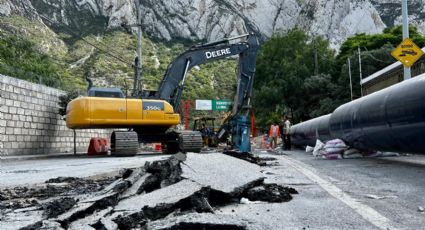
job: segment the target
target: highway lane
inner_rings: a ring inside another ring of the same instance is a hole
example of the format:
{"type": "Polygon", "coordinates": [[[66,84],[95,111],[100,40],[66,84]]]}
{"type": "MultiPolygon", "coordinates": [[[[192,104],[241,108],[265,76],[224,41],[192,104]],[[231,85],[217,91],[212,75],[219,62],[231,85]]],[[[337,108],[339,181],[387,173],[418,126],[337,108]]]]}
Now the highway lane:
{"type": "Polygon", "coordinates": [[[293,187],[299,191],[291,202],[280,204],[257,204],[243,205],[239,204],[223,208],[222,211],[229,214],[235,213],[259,221],[266,221],[278,229],[425,229],[425,213],[419,211],[418,206],[425,207],[425,199],[423,191],[425,191],[425,156],[417,155],[383,158],[374,158],[327,160],[318,159],[303,151],[285,151],[283,155],[270,155],[278,159],[279,165],[265,169],[267,177],[266,181],[283,184],[293,187]]]}
{"type": "Polygon", "coordinates": [[[144,165],[146,161],[152,161],[164,158],[169,156],[161,156],[157,154],[146,155],[138,155],[134,157],[113,157],[109,156],[99,157],[75,156],[67,157],[59,157],[40,159],[9,161],[1,162],[0,173],[0,188],[6,187],[28,185],[42,183],[50,178],[63,177],[87,177],[105,174],[113,174],[124,168],[131,168],[140,167],[144,165]]]}
{"type": "MultiPolygon", "coordinates": [[[[425,223],[425,213],[419,211],[418,206],[425,207],[425,199],[423,195],[425,188],[425,156],[414,155],[386,158],[374,158],[327,160],[318,159],[302,151],[287,151],[274,154],[261,152],[260,156],[273,157],[277,159],[273,164],[262,168],[267,183],[276,183],[286,185],[294,188],[299,192],[291,201],[282,203],[271,203],[233,204],[223,207],[216,207],[216,213],[241,216],[255,221],[264,222],[276,229],[424,229],[425,223]]],[[[139,167],[146,162],[164,158],[168,156],[143,156],[119,158],[113,157],[74,157],[32,160],[2,162],[0,174],[0,187],[9,187],[42,183],[48,179],[61,176],[86,177],[116,173],[123,168],[139,167]]]]}

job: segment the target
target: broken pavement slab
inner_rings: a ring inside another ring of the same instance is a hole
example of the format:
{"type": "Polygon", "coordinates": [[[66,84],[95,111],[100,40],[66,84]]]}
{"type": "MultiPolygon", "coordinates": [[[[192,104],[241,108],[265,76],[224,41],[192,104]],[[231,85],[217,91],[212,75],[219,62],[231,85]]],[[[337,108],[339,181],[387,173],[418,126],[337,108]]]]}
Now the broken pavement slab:
{"type": "MultiPolygon", "coordinates": [[[[85,194],[81,194],[68,202],[63,202],[57,197],[43,206],[44,212],[43,218],[31,223],[27,227],[34,227],[43,226],[47,223],[55,224],[59,223],[61,227],[73,229],[92,229],[141,228],[148,223],[158,220],[164,220],[190,213],[214,213],[214,208],[240,200],[241,196],[250,189],[264,185],[264,175],[261,168],[255,164],[219,153],[201,154],[188,153],[185,159],[172,157],[168,159],[147,163],[142,167],[122,170],[118,177],[113,180],[109,179],[109,184],[103,183],[100,190],[94,189],[85,194]],[[43,222],[47,217],[49,222],[43,222]]],[[[237,225],[230,224],[211,223],[203,219],[206,224],[195,222],[184,226],[201,227],[231,227],[228,229],[248,229],[237,225]]],[[[82,179],[75,178],[57,178],[46,182],[51,183],[64,183],[68,184],[78,182],[82,179]]],[[[267,189],[261,192],[267,192],[267,189]]]]}
{"type": "Polygon", "coordinates": [[[122,200],[115,206],[114,211],[121,211],[132,212],[141,211],[145,207],[149,207],[153,208],[159,205],[159,204],[164,205],[166,204],[173,205],[184,199],[188,198],[197,192],[201,191],[202,187],[200,184],[189,180],[184,180],[177,183],[155,191],[145,194],[138,195],[122,200]]]}
{"type": "Polygon", "coordinates": [[[112,209],[114,208],[110,207],[109,208],[94,212],[93,214],[86,217],[82,219],[80,219],[71,223],[68,227],[69,230],[70,230],[91,229],[93,225],[94,226],[105,216],[112,211],[112,209]]]}
{"type": "Polygon", "coordinates": [[[258,165],[247,162],[224,154],[218,153],[202,154],[188,153],[187,158],[181,166],[183,172],[182,177],[196,182],[202,185],[211,187],[211,189],[225,193],[231,196],[236,196],[242,193],[245,189],[254,185],[262,183],[264,179],[264,175],[261,173],[261,169],[258,165]]]}
{"type": "Polygon", "coordinates": [[[152,176],[152,174],[148,173],[145,174],[135,181],[134,182],[130,188],[128,189],[122,194],[120,196],[121,199],[127,198],[135,195],[139,194],[139,190],[142,190],[142,186],[145,182],[148,177],[152,176]]]}
{"type": "Polygon", "coordinates": [[[206,213],[191,213],[185,215],[159,220],[147,223],[142,229],[147,230],[158,230],[181,229],[217,229],[240,230],[257,230],[272,229],[264,223],[261,223],[239,217],[231,215],[227,215],[206,213]]]}
{"type": "Polygon", "coordinates": [[[176,210],[195,209],[195,211],[202,202],[200,202],[201,198],[208,195],[209,188],[206,188],[195,182],[187,180],[183,180],[176,183],[149,193],[134,196],[122,200],[115,206],[113,214],[105,218],[106,222],[116,222],[120,228],[132,228],[138,226],[139,224],[144,225],[147,219],[153,220],[163,218],[176,210]]]}

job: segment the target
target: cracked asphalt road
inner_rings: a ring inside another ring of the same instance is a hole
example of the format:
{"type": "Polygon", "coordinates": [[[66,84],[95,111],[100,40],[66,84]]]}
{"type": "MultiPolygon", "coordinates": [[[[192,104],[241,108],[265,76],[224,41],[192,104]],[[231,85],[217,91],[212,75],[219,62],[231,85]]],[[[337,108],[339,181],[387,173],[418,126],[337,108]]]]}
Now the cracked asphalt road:
{"type": "MultiPolygon", "coordinates": [[[[215,210],[217,214],[233,215],[265,223],[276,229],[424,229],[425,223],[425,213],[418,210],[419,206],[425,207],[425,199],[423,195],[425,188],[425,155],[414,155],[384,158],[373,158],[330,160],[316,159],[312,156],[302,151],[285,151],[284,154],[261,153],[261,157],[275,157],[278,164],[274,164],[261,168],[266,179],[265,183],[276,183],[295,188],[299,193],[289,202],[272,204],[263,202],[243,204],[232,204],[215,210]]],[[[2,162],[0,173],[0,187],[10,187],[22,185],[42,183],[48,179],[61,176],[84,177],[115,173],[122,168],[140,167],[147,161],[157,160],[168,156],[138,156],[127,158],[67,158],[2,162]]]]}
{"type": "Polygon", "coordinates": [[[244,205],[238,204],[220,209],[223,213],[236,215],[255,220],[264,220],[266,215],[269,224],[277,229],[414,229],[424,229],[425,223],[425,213],[419,212],[418,206],[425,207],[425,198],[423,194],[425,190],[425,156],[416,155],[382,158],[373,158],[330,160],[317,159],[309,154],[302,151],[288,151],[279,156],[271,155],[278,158],[279,165],[264,169],[267,176],[266,182],[282,184],[293,187],[300,193],[290,202],[279,204],[256,204],[244,205]]]}
{"type": "Polygon", "coordinates": [[[134,157],[112,157],[108,156],[102,157],[87,157],[83,156],[51,158],[45,159],[37,159],[18,161],[11,161],[1,162],[0,173],[0,188],[35,184],[42,183],[50,178],[63,177],[86,177],[112,173],[114,173],[124,168],[133,168],[143,166],[146,161],[153,161],[169,157],[169,155],[164,156],[152,155],[138,155],[134,157]]]}

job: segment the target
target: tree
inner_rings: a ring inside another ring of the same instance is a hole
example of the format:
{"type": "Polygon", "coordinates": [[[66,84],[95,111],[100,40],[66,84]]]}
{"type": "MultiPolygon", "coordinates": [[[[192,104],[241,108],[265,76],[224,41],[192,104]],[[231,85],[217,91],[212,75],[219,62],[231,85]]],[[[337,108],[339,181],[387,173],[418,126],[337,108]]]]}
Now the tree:
{"type": "MultiPolygon", "coordinates": [[[[387,28],[380,34],[369,35],[363,34],[358,34],[347,39],[341,46],[336,62],[339,67],[340,65],[340,72],[334,74],[335,81],[338,82],[337,94],[335,96],[335,102],[339,104],[347,103],[350,99],[349,90],[349,82],[347,61],[348,57],[351,61],[353,92],[354,98],[360,97],[360,86],[358,54],[359,47],[361,51],[362,67],[362,77],[365,78],[397,61],[391,56],[391,52],[402,42],[402,26],[397,26],[392,28],[387,28]]],[[[410,26],[409,31],[411,39],[420,47],[425,47],[425,37],[419,33],[416,27],[410,26]]]]}
{"type": "Polygon", "coordinates": [[[308,105],[318,102],[322,95],[328,95],[327,88],[323,88],[322,92],[312,95],[306,94],[307,90],[315,91],[320,89],[313,89],[312,84],[305,84],[314,80],[310,78],[314,75],[315,65],[315,54],[317,51],[319,76],[315,80],[321,80],[325,82],[322,86],[333,87],[330,75],[334,70],[335,66],[334,59],[334,53],[329,47],[328,42],[320,37],[310,37],[302,31],[298,29],[293,29],[284,34],[276,34],[268,41],[263,45],[257,58],[257,71],[254,86],[254,93],[253,104],[257,111],[258,123],[264,126],[278,119],[285,114],[291,115],[293,120],[297,121],[310,119],[312,114],[316,114],[325,109],[308,105]],[[316,108],[320,110],[315,112],[316,108]]]}

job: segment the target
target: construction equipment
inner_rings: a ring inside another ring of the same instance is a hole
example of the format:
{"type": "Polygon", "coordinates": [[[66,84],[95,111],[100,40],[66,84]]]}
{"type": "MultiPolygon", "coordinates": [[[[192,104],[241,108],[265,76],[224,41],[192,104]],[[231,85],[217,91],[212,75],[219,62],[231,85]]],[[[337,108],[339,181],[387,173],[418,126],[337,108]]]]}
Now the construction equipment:
{"type": "MultiPolygon", "coordinates": [[[[237,89],[232,116],[232,124],[228,124],[223,130],[230,132],[235,139],[236,147],[240,146],[241,139],[246,144],[247,137],[249,142],[249,130],[247,136],[244,127],[248,123],[242,119],[249,106],[255,70],[256,55],[259,45],[256,34],[246,34],[244,35],[215,42],[193,46],[174,60],[169,66],[156,92],[145,92],[137,94],[142,98],[121,98],[113,96],[108,97],[105,88],[97,88],[104,93],[93,92],[92,96],[76,98],[69,103],[67,107],[66,123],[69,128],[76,129],[111,128],[128,129],[113,132],[111,136],[111,154],[116,155],[136,155],[139,143],[150,143],[159,142],[163,144],[163,151],[167,153],[186,152],[199,152],[202,147],[201,133],[197,131],[179,131],[173,128],[180,123],[180,115],[176,113],[183,92],[188,71],[195,66],[213,61],[227,58],[239,54],[237,89]],[[244,41],[232,43],[235,39],[244,39],[244,41]],[[98,93],[103,97],[97,97],[98,93]]],[[[247,150],[246,146],[243,151],[247,150]]]]}
{"type": "Polygon", "coordinates": [[[201,132],[202,137],[204,146],[213,147],[217,147],[218,145],[218,139],[217,135],[218,129],[216,129],[216,127],[215,123],[217,119],[214,117],[206,116],[202,116],[204,117],[196,117],[192,120],[194,121],[192,130],[201,132]]]}

